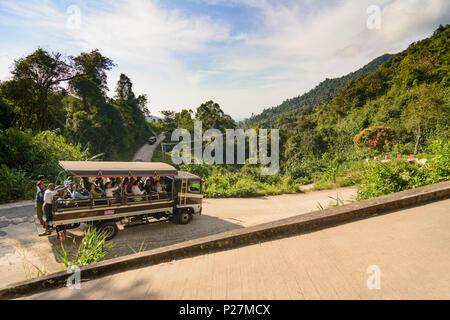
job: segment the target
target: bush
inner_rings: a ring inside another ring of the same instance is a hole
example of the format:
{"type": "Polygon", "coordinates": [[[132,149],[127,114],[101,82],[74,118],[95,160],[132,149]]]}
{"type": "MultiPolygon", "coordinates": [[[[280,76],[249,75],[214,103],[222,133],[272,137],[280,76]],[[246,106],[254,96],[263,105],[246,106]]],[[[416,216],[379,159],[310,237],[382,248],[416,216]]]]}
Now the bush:
{"type": "Polygon", "coordinates": [[[42,174],[52,178],[57,176],[61,169],[58,165],[58,161],[76,160],[82,161],[87,159],[89,155],[87,152],[82,152],[80,145],[75,146],[67,143],[64,137],[53,131],[45,131],[36,135],[33,139],[33,150],[36,160],[33,164],[31,174],[32,172],[33,177],[42,174]]]}
{"type": "Polygon", "coordinates": [[[354,136],[353,140],[356,147],[359,148],[369,148],[377,150],[379,152],[381,152],[391,144],[392,136],[392,129],[389,127],[378,126],[376,127],[370,127],[363,130],[358,134],[354,136]]]}
{"type": "Polygon", "coordinates": [[[164,125],[162,122],[154,121],[147,121],[149,127],[151,132],[156,135],[157,135],[161,134],[164,130],[164,125]]]}
{"type": "Polygon", "coordinates": [[[428,164],[430,175],[429,173],[431,183],[436,183],[450,180],[450,143],[441,140],[437,140],[432,143],[429,148],[428,151],[433,155],[428,164]]]}
{"type": "Polygon", "coordinates": [[[321,160],[315,159],[305,160],[300,162],[292,163],[287,163],[286,174],[293,179],[304,178],[311,179],[315,174],[315,173],[319,172],[323,170],[325,166],[321,160]]]}
{"type": "MultiPolygon", "coordinates": [[[[407,189],[409,183],[402,177],[402,171],[390,164],[377,162],[374,164],[369,164],[362,176],[362,181],[358,186],[358,200],[366,199],[400,191],[407,189]]],[[[408,162],[403,161],[406,166],[408,162]]]]}
{"type": "Polygon", "coordinates": [[[291,178],[279,175],[265,176],[261,176],[257,173],[259,170],[242,171],[222,173],[216,173],[206,179],[207,187],[205,191],[205,197],[210,198],[242,197],[274,195],[286,193],[291,193],[300,192],[299,188],[300,184],[291,178]]]}
{"type": "Polygon", "coordinates": [[[80,145],[75,146],[67,143],[64,137],[60,136],[56,131],[46,131],[33,135],[32,130],[22,131],[12,127],[5,130],[0,130],[0,162],[4,165],[1,170],[0,177],[2,184],[2,189],[0,197],[0,202],[14,200],[31,198],[35,189],[32,182],[36,179],[39,174],[44,174],[48,180],[53,181],[61,170],[58,165],[58,161],[63,160],[86,160],[89,155],[87,152],[82,152],[80,145]]]}
{"type": "Polygon", "coordinates": [[[411,164],[404,160],[400,159],[395,159],[387,163],[377,162],[373,164],[369,164],[362,175],[362,180],[358,187],[358,199],[361,200],[423,186],[450,180],[450,142],[436,141],[429,147],[430,156],[426,164],[422,165],[415,163],[411,164]]]}
{"type": "Polygon", "coordinates": [[[31,198],[34,196],[34,192],[35,188],[33,188],[34,185],[32,181],[26,174],[23,170],[11,169],[4,164],[2,164],[0,168],[0,202],[5,202],[14,200],[18,200],[26,198],[31,198]]]}

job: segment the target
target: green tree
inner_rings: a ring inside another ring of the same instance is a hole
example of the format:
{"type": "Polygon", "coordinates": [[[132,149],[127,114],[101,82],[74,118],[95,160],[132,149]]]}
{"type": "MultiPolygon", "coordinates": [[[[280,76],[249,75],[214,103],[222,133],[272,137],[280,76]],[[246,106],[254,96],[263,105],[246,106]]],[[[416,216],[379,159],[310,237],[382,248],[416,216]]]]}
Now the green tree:
{"type": "Polygon", "coordinates": [[[173,131],[178,128],[178,124],[175,117],[176,116],[176,112],[172,110],[165,110],[161,111],[161,113],[163,116],[162,122],[165,129],[169,134],[169,136],[172,132],[173,131]]]}
{"type": "Polygon", "coordinates": [[[431,128],[435,127],[439,122],[448,124],[450,120],[450,104],[448,99],[445,99],[444,91],[438,85],[427,85],[425,83],[416,87],[412,90],[413,98],[404,110],[402,117],[408,130],[416,134],[416,142],[414,150],[414,154],[416,154],[423,134],[431,128]]]}
{"type": "Polygon", "coordinates": [[[112,103],[114,107],[120,114],[123,124],[123,129],[122,131],[124,150],[131,154],[141,145],[147,140],[151,132],[145,117],[150,113],[147,107],[147,95],[141,95],[137,97],[133,91],[133,85],[130,78],[123,74],[121,74],[115,91],[116,93],[115,99],[112,103]]]}
{"type": "Polygon", "coordinates": [[[179,112],[175,114],[175,119],[178,128],[183,128],[188,130],[193,133],[194,125],[194,120],[192,117],[193,110],[188,110],[184,109],[179,112]]]}
{"type": "Polygon", "coordinates": [[[40,48],[38,50],[24,58],[19,59],[14,62],[12,73],[13,77],[12,82],[10,87],[12,95],[17,98],[21,93],[25,93],[25,97],[20,98],[22,107],[29,111],[28,116],[35,117],[36,119],[35,123],[29,124],[35,129],[42,130],[48,127],[48,112],[49,96],[52,92],[61,90],[60,85],[63,82],[75,79],[79,74],[72,69],[70,61],[59,53],[50,53],[40,48]]]}
{"type": "Polygon", "coordinates": [[[196,111],[195,118],[198,120],[202,121],[203,127],[204,130],[212,128],[218,129],[224,131],[227,129],[232,129],[236,127],[234,120],[228,115],[224,113],[219,104],[218,104],[213,101],[208,101],[199,106],[196,111]]]}
{"type": "Polygon", "coordinates": [[[73,61],[73,67],[75,71],[79,76],[74,78],[69,81],[69,88],[73,93],[82,99],[85,111],[95,111],[91,108],[100,105],[106,103],[106,92],[108,92],[106,71],[110,70],[115,66],[112,60],[103,56],[97,49],[87,53],[82,53],[76,57],[70,57],[73,61]]]}

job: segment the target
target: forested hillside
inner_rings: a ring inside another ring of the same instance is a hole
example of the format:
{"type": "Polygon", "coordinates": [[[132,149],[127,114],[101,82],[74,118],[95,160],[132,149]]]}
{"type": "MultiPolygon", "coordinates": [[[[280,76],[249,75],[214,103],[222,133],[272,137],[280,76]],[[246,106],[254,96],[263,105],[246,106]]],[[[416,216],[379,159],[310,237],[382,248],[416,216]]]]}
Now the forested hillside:
{"type": "Polygon", "coordinates": [[[357,79],[374,71],[385,61],[393,56],[389,54],[385,54],[375,59],[365,66],[356,71],[339,78],[331,79],[327,79],[323,81],[313,89],[303,95],[284,101],[281,105],[264,110],[261,114],[255,115],[243,121],[240,125],[245,128],[248,128],[257,125],[264,127],[268,127],[273,126],[275,122],[280,115],[286,115],[299,112],[304,108],[308,110],[313,106],[330,100],[335,96],[338,91],[346,85],[349,80],[357,79]]]}
{"type": "Polygon", "coordinates": [[[450,29],[448,25],[439,27],[432,37],[412,44],[409,48],[389,59],[373,72],[355,80],[351,80],[329,101],[316,105],[309,109],[303,109],[296,114],[280,117],[275,124],[281,129],[284,149],[283,154],[284,167],[289,174],[295,177],[308,176],[315,170],[322,170],[330,161],[340,163],[353,159],[361,159],[362,157],[386,154],[406,154],[424,152],[433,140],[441,139],[448,142],[450,121],[450,29]]]}

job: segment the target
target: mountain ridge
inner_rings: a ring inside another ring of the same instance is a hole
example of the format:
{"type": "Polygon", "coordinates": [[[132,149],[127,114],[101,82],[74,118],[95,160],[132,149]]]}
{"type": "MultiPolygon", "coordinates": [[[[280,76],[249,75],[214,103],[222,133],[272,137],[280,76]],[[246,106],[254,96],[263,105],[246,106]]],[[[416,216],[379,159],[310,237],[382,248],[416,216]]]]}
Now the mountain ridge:
{"type": "Polygon", "coordinates": [[[248,128],[258,125],[263,126],[272,126],[279,116],[292,114],[298,112],[300,112],[303,107],[307,106],[311,107],[332,99],[337,93],[341,89],[351,80],[355,80],[373,72],[382,64],[394,56],[394,54],[384,54],[374,59],[359,69],[343,76],[336,78],[327,78],[318,84],[317,86],[305,93],[296,97],[285,100],[279,105],[265,109],[259,114],[243,120],[239,123],[241,127],[248,128]]]}

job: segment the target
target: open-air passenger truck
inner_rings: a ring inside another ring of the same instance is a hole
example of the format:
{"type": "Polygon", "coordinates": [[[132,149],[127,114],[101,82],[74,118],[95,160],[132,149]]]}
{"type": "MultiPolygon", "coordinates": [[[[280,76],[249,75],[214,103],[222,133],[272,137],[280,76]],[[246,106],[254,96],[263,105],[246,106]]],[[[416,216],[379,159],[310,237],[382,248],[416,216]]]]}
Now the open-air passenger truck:
{"type": "Polygon", "coordinates": [[[150,223],[164,218],[179,224],[186,224],[190,222],[194,214],[201,214],[202,208],[202,179],[193,174],[177,170],[169,164],[153,162],[117,162],[95,161],[60,161],[59,164],[65,174],[77,178],[85,178],[99,177],[106,178],[157,177],[164,182],[167,192],[146,194],[137,196],[126,195],[123,191],[114,198],[103,198],[84,200],[60,199],[55,195],[53,206],[53,227],[63,226],[67,229],[73,229],[79,227],[81,223],[86,223],[105,233],[108,240],[113,238],[121,227],[130,225],[150,223]]]}

